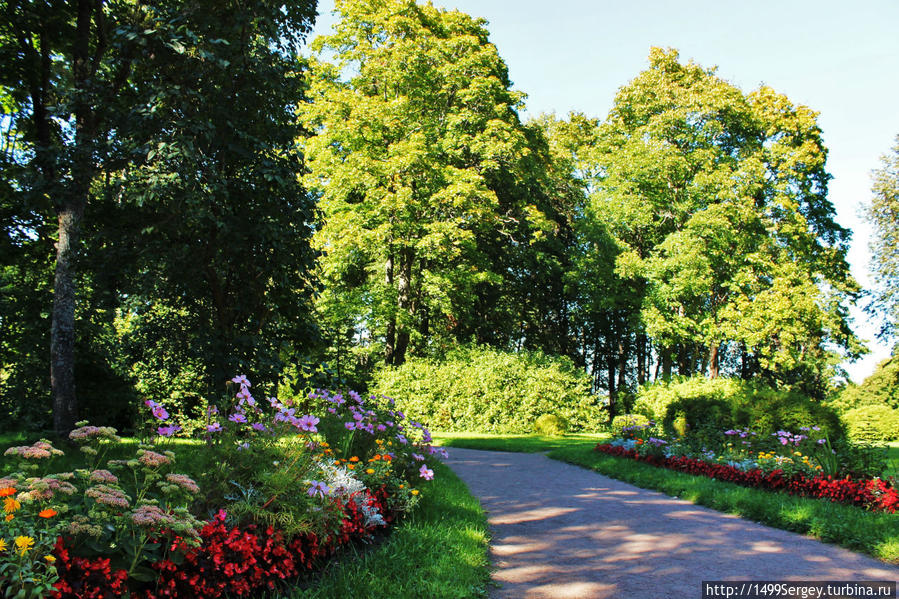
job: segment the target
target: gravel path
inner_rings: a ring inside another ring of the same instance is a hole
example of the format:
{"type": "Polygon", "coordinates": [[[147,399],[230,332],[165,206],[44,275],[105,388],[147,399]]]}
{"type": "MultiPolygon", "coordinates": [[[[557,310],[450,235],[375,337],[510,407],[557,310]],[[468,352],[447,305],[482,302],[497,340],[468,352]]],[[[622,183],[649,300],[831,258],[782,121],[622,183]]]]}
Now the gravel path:
{"type": "Polygon", "coordinates": [[[797,580],[814,581],[867,580],[899,580],[899,568],[804,536],[767,527],[602,476],[597,473],[536,454],[496,452],[450,448],[446,463],[463,479],[487,511],[492,534],[491,559],[497,569],[493,577],[500,587],[491,593],[492,598],[619,598],[701,598],[701,580],[797,580]]]}

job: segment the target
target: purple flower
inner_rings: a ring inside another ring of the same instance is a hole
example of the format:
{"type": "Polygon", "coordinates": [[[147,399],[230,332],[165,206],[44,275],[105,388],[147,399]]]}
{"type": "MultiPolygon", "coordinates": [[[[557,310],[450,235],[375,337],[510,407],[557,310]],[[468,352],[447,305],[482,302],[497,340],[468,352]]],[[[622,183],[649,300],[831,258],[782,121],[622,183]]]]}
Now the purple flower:
{"type": "Polygon", "coordinates": [[[300,430],[310,432],[317,432],[317,429],[315,425],[319,423],[319,418],[311,415],[305,415],[298,419],[297,426],[300,430]]]}
{"type": "Polygon", "coordinates": [[[211,416],[212,415],[218,414],[219,412],[218,408],[216,406],[212,405],[207,407],[207,415],[211,416]]]}
{"type": "Polygon", "coordinates": [[[822,438],[817,441],[817,444],[821,445],[825,444],[826,441],[827,440],[822,438]]]}
{"type": "Polygon", "coordinates": [[[250,404],[248,405],[253,406],[257,403],[246,387],[241,387],[240,391],[238,392],[236,396],[239,400],[239,404],[242,405],[245,403],[250,404]]]}
{"type": "Polygon", "coordinates": [[[348,430],[355,430],[356,426],[355,422],[345,422],[344,427],[348,430]]]}
{"type": "Polygon", "coordinates": [[[166,437],[170,437],[176,433],[182,430],[182,427],[175,425],[169,425],[160,427],[156,430],[160,436],[166,437]]]}
{"type": "Polygon", "coordinates": [[[267,430],[264,424],[260,423],[256,422],[258,423],[253,423],[252,426],[253,430],[254,430],[258,432],[264,432],[267,430]]]}
{"type": "Polygon", "coordinates": [[[336,409],[332,407],[328,407],[327,410],[331,415],[336,414],[337,410],[336,409]]]}
{"type": "Polygon", "coordinates": [[[422,465],[419,471],[420,477],[426,480],[432,480],[434,476],[433,470],[428,469],[426,465],[422,465]]]}
{"type": "Polygon", "coordinates": [[[294,414],[295,410],[294,408],[284,410],[283,408],[278,414],[275,415],[274,420],[277,422],[291,422],[295,418],[294,414]]]}
{"type": "Polygon", "coordinates": [[[407,444],[408,442],[405,436],[401,434],[396,434],[396,439],[402,444],[407,444]]]}
{"type": "Polygon", "coordinates": [[[423,433],[422,438],[422,442],[425,443],[431,443],[433,439],[432,438],[430,433],[428,429],[422,428],[423,433]]]}
{"type": "Polygon", "coordinates": [[[229,420],[236,423],[246,423],[247,420],[244,414],[239,412],[233,414],[229,416],[229,420]]]}
{"type": "Polygon", "coordinates": [[[152,413],[154,417],[160,420],[166,420],[169,418],[169,414],[163,406],[156,403],[152,408],[152,413]]]}
{"type": "Polygon", "coordinates": [[[206,426],[207,433],[208,432],[212,433],[214,432],[218,432],[222,431],[222,428],[220,423],[219,422],[215,422],[211,424],[206,426]]]}
{"type": "Polygon", "coordinates": [[[415,453],[411,453],[412,457],[417,461],[424,461],[425,459],[426,458],[422,455],[415,453]]]}
{"type": "Polygon", "coordinates": [[[241,387],[252,387],[250,382],[245,375],[239,375],[231,379],[231,382],[241,385],[241,387]]]}
{"type": "Polygon", "coordinates": [[[245,450],[249,449],[249,443],[247,442],[242,442],[244,443],[240,443],[237,447],[238,450],[245,450]]]}
{"type": "Polygon", "coordinates": [[[381,432],[386,431],[386,427],[387,428],[384,424],[378,424],[377,426],[377,430],[381,432]]]}
{"type": "Polygon", "coordinates": [[[394,426],[394,422],[392,421],[386,421],[386,425],[389,427],[393,427],[394,426]]]}
{"type": "Polygon", "coordinates": [[[353,419],[358,422],[362,421],[364,417],[363,416],[362,414],[358,413],[354,413],[353,415],[353,419]]]}
{"type": "Polygon", "coordinates": [[[786,445],[790,442],[789,441],[786,437],[782,437],[781,436],[780,441],[782,445],[786,445]]]}
{"type": "Polygon", "coordinates": [[[308,491],[308,495],[311,497],[315,497],[317,495],[322,498],[330,493],[330,488],[325,483],[318,481],[310,481],[311,485],[308,491]]]}

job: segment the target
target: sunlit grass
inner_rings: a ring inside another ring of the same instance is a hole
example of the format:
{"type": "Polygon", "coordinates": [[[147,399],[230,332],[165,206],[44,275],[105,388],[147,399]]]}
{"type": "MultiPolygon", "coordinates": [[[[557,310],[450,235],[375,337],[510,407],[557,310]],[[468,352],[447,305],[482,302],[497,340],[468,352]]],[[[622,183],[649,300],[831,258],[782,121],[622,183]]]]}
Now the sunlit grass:
{"type": "Polygon", "coordinates": [[[573,433],[560,436],[549,436],[521,434],[454,433],[433,433],[435,443],[444,446],[499,451],[523,452],[527,453],[542,452],[569,447],[582,447],[591,448],[598,443],[609,439],[610,435],[606,433],[573,433]]]}

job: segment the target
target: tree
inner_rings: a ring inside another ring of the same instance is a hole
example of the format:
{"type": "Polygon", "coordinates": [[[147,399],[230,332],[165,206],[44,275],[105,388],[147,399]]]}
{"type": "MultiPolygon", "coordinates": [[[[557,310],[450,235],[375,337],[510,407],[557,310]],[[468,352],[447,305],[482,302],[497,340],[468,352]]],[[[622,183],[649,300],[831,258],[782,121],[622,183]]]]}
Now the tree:
{"type": "Polygon", "coordinates": [[[633,282],[633,293],[642,296],[642,323],[658,348],[665,375],[676,360],[680,375],[706,370],[713,377],[720,374],[724,356],[734,370],[755,371],[794,385],[796,376],[820,383],[830,344],[856,356],[861,348],[848,326],[847,305],[859,293],[845,260],[850,233],[835,222],[833,206],[827,198],[826,152],[813,112],[766,87],[747,95],[699,65],[679,63],[677,51],[651,50],[650,67],[618,92],[614,108],[600,130],[600,149],[596,154],[598,176],[589,206],[615,239],[619,249],[615,262],[618,275],[633,282]]]}
{"type": "Polygon", "coordinates": [[[127,293],[132,308],[162,300],[214,314],[213,334],[201,335],[207,347],[214,346],[215,377],[232,365],[220,355],[235,354],[246,363],[252,343],[238,343],[253,335],[270,335],[280,351],[284,335],[271,333],[270,322],[282,328],[295,313],[284,312],[282,321],[265,312],[288,304],[302,312],[303,298],[310,296],[304,269],[312,257],[307,244],[312,205],[295,182],[302,165],[293,146],[293,106],[300,100],[296,45],[313,20],[312,2],[158,2],[151,5],[122,0],[110,2],[4,1],[0,29],[3,89],[9,91],[9,129],[18,136],[19,146],[5,166],[15,177],[12,194],[33,214],[54,213],[57,224],[50,360],[54,428],[63,434],[73,427],[78,409],[75,390],[76,306],[86,301],[83,270],[102,256],[111,261],[88,273],[103,283],[96,292],[115,298],[127,293]],[[88,205],[99,208],[86,230],[83,218],[88,205]],[[84,233],[91,236],[87,254],[82,245],[84,233]],[[254,227],[246,227],[246,216],[260,220],[254,227]],[[161,243],[145,243],[152,232],[161,243]],[[136,256],[128,244],[143,248],[136,256]],[[299,288],[299,300],[288,296],[299,288]]]}
{"type": "Polygon", "coordinates": [[[302,122],[315,134],[304,145],[310,171],[309,185],[319,191],[322,223],[315,236],[325,288],[320,305],[332,314],[358,314],[359,320],[342,323],[373,341],[382,339],[386,363],[401,365],[411,345],[421,350],[469,334],[482,335],[481,322],[497,323],[493,315],[502,310],[502,283],[509,279],[509,247],[526,246],[548,222],[545,214],[528,196],[529,182],[523,160],[532,149],[528,130],[520,124],[516,110],[523,96],[511,90],[506,67],[489,39],[482,20],[405,0],[346,0],[335,3],[341,18],[333,35],[314,40],[313,49],[332,51],[334,63],[313,61],[310,89],[311,104],[301,108],[302,122]]]}
{"type": "Polygon", "coordinates": [[[897,232],[899,228],[899,135],[890,153],[881,157],[881,167],[873,172],[872,201],[865,209],[866,220],[874,227],[874,235],[870,242],[871,258],[871,268],[876,289],[873,293],[874,301],[870,307],[871,311],[883,317],[884,322],[880,335],[885,338],[894,335],[899,321],[899,236],[897,232]]]}

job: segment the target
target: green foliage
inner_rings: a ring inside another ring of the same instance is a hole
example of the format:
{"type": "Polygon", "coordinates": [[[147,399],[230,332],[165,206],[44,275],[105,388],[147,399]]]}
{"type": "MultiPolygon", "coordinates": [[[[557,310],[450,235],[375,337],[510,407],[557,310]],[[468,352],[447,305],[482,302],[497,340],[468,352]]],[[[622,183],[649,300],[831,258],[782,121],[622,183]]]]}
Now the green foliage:
{"type": "Polygon", "coordinates": [[[649,425],[650,418],[642,414],[635,413],[633,414],[621,414],[612,418],[610,430],[612,434],[617,437],[621,435],[623,427],[644,426],[649,425]]]}
{"type": "Polygon", "coordinates": [[[674,438],[678,433],[677,428],[684,426],[689,437],[699,440],[721,438],[722,431],[734,427],[731,405],[726,400],[704,397],[695,397],[676,399],[668,405],[662,423],[665,434],[674,438]]]}
{"type": "Polygon", "coordinates": [[[462,13],[401,0],[345,0],[336,4],[340,18],[333,35],[318,38],[312,43],[320,58],[310,61],[310,103],[300,106],[301,121],[314,135],[302,143],[310,171],[304,182],[320,193],[321,224],[315,235],[321,277],[326,285],[318,304],[322,320],[338,344],[358,333],[364,345],[382,348],[388,364],[401,365],[408,351],[421,355],[426,347],[475,338],[501,343],[515,335],[551,339],[562,323],[546,326],[564,311],[562,276],[565,256],[554,239],[566,220],[549,185],[548,158],[538,129],[522,126],[517,113],[524,96],[512,90],[506,66],[489,38],[484,22],[462,13]],[[524,296],[533,301],[535,293],[541,302],[553,302],[548,317],[525,309],[524,296]]]}
{"type": "MultiPolygon", "coordinates": [[[[828,385],[832,346],[851,356],[863,350],[847,324],[847,305],[859,292],[846,263],[849,233],[835,222],[833,206],[827,197],[826,149],[813,111],[764,86],[748,95],[699,64],[681,62],[677,50],[651,49],[648,68],[619,90],[613,109],[599,129],[599,140],[587,152],[590,163],[588,183],[592,188],[586,211],[611,238],[615,273],[629,283],[611,308],[628,313],[635,304],[640,306],[640,323],[663,354],[677,353],[678,373],[686,375],[707,370],[716,376],[727,352],[741,356],[744,374],[763,374],[778,382],[818,393],[828,385]]],[[[595,243],[592,249],[598,256],[608,254],[607,244],[595,243]]],[[[639,335],[641,328],[632,322],[627,330],[639,335]]]]}
{"type": "Polygon", "coordinates": [[[552,436],[557,436],[565,434],[568,430],[569,426],[566,420],[554,414],[543,414],[534,422],[534,432],[541,435],[552,436]]]}
{"type": "Polygon", "coordinates": [[[859,407],[873,405],[885,405],[899,410],[899,358],[894,356],[879,363],[873,373],[859,385],[850,384],[836,397],[828,402],[830,406],[841,412],[859,407]]]}
{"type": "Polygon", "coordinates": [[[795,392],[773,389],[758,382],[727,378],[710,379],[698,376],[690,378],[678,378],[645,386],[639,389],[634,410],[664,424],[667,434],[677,434],[675,423],[678,417],[685,417],[688,428],[695,432],[698,426],[704,429],[713,424],[717,432],[730,428],[750,428],[761,434],[769,434],[781,429],[797,432],[801,427],[820,426],[832,441],[844,437],[844,429],[836,413],[827,406],[795,392]],[[704,409],[715,415],[706,418],[704,409]]]}
{"type": "Polygon", "coordinates": [[[896,230],[899,225],[899,134],[896,140],[891,152],[882,156],[880,168],[874,171],[872,188],[873,196],[871,203],[865,207],[865,215],[875,231],[869,244],[872,258],[871,265],[875,286],[874,293],[875,300],[868,309],[884,317],[884,321],[881,336],[886,337],[896,332],[896,328],[899,323],[899,239],[896,235],[896,230]]]}
{"type": "Polygon", "coordinates": [[[589,391],[589,379],[583,372],[576,370],[568,360],[549,357],[539,352],[510,353],[482,347],[460,349],[451,353],[443,360],[415,358],[398,368],[384,368],[375,374],[374,392],[395,398],[400,409],[436,430],[455,431],[520,433],[532,431],[537,418],[544,414],[553,413],[569,422],[571,430],[596,430],[602,420],[603,410],[589,391]]]}
{"type": "Polygon", "coordinates": [[[883,405],[867,405],[851,409],[843,414],[842,418],[846,425],[849,436],[853,441],[878,443],[899,440],[899,410],[883,405]]]}

